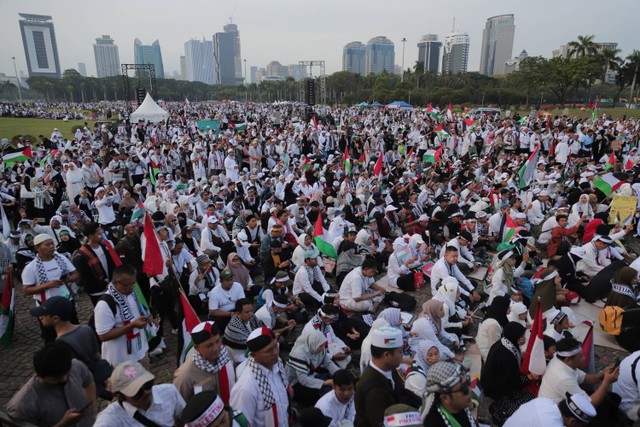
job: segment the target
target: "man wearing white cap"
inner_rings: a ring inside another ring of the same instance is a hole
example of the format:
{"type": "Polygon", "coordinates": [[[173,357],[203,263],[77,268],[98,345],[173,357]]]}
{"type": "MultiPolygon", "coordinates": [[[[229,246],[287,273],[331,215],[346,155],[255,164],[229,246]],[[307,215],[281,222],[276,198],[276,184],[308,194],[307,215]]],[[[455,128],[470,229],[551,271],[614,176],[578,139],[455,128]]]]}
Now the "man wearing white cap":
{"type": "Polygon", "coordinates": [[[208,217],[207,222],[207,227],[203,229],[201,234],[200,249],[206,254],[210,256],[216,252],[220,252],[221,248],[217,245],[221,245],[223,241],[219,227],[219,223],[218,218],[214,215],[208,217]]]}
{"type": "Polygon", "coordinates": [[[279,357],[279,352],[275,335],[269,328],[263,326],[251,332],[247,339],[247,345],[250,355],[245,367],[232,390],[230,402],[232,407],[244,413],[247,420],[252,427],[286,427],[290,426],[288,413],[289,403],[289,386],[283,365],[279,357]]]}
{"type": "Polygon", "coordinates": [[[193,352],[175,372],[173,382],[174,386],[178,389],[183,398],[187,401],[195,394],[208,390],[216,390],[225,404],[229,404],[231,390],[236,381],[236,377],[233,362],[227,349],[222,343],[222,337],[216,324],[211,321],[198,323],[191,331],[191,337],[194,343],[193,352]]]}
{"type": "MultiPolygon", "coordinates": [[[[62,296],[71,300],[76,298],[74,291],[71,287],[71,283],[75,282],[79,276],[74,265],[65,257],[56,253],[53,238],[48,234],[43,233],[36,236],[34,240],[34,246],[37,252],[35,259],[26,266],[22,273],[22,281],[25,294],[33,296],[38,306],[43,303],[49,298],[55,296],[62,296]]],[[[55,340],[55,331],[42,328],[42,336],[47,343],[55,340]]],[[[74,309],[71,320],[77,323],[77,315],[74,309]]]]}
{"type": "Polygon", "coordinates": [[[401,396],[404,392],[404,385],[403,381],[396,371],[403,359],[403,342],[402,333],[399,329],[391,327],[381,327],[372,332],[371,350],[372,360],[365,370],[357,385],[355,400],[356,415],[354,426],[359,427],[377,427],[383,422],[385,409],[394,404],[400,403],[401,396]]]}
{"type": "Polygon", "coordinates": [[[236,159],[235,155],[235,151],[232,147],[227,150],[227,155],[224,161],[225,173],[227,178],[234,182],[238,181],[239,177],[239,168],[236,159]]]}
{"type": "Polygon", "coordinates": [[[540,397],[526,403],[521,406],[516,411],[503,425],[505,427],[578,427],[586,425],[597,415],[596,410],[589,399],[581,395],[568,395],[565,399],[556,404],[553,400],[544,397],[540,397]]]}
{"type": "Polygon", "coordinates": [[[182,425],[180,418],[186,403],[177,390],[172,384],[164,384],[154,385],[155,376],[149,372],[138,362],[126,361],[115,367],[109,381],[111,390],[118,398],[99,414],[94,426],[103,427],[125,427],[182,425]]]}
{"type": "Polygon", "coordinates": [[[604,401],[609,391],[610,386],[618,380],[619,367],[610,366],[597,374],[587,374],[579,368],[583,362],[582,343],[571,337],[557,341],[555,357],[550,361],[544,374],[538,396],[548,398],[558,403],[565,399],[567,393],[583,396],[589,399],[596,408],[604,401]],[[589,396],[580,386],[584,385],[595,385],[599,383],[598,389],[589,396]]]}

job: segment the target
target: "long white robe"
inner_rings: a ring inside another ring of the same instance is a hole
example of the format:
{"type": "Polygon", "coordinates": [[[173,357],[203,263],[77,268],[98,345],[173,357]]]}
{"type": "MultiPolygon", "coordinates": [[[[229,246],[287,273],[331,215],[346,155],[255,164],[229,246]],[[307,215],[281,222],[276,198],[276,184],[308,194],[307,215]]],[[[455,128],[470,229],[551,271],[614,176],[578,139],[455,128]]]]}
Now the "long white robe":
{"type": "Polygon", "coordinates": [[[81,192],[84,187],[84,176],[82,170],[75,165],[74,169],[69,168],[66,173],[67,195],[69,199],[70,203],[74,203],[75,197],[81,192]]]}

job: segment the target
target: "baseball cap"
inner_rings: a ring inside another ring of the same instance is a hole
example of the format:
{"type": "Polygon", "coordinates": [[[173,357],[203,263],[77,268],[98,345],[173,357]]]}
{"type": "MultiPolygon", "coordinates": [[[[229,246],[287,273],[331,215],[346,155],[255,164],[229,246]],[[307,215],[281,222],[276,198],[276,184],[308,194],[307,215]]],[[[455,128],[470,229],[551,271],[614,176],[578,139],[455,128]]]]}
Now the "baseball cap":
{"type": "Polygon", "coordinates": [[[73,308],[73,306],[70,300],[61,296],[55,296],[50,298],[49,298],[42,304],[36,307],[32,307],[28,312],[34,317],[58,315],[62,320],[70,320],[73,308]]]}

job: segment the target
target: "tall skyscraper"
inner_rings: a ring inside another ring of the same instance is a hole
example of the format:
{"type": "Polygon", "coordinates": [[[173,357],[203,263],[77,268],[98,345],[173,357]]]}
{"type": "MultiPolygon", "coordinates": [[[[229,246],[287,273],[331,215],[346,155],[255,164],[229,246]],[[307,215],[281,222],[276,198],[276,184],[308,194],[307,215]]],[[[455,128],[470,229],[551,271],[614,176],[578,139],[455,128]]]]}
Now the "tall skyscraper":
{"type": "Polygon", "coordinates": [[[39,76],[57,78],[61,78],[61,73],[55,32],[51,16],[39,15],[21,13],[18,15],[22,18],[19,22],[28,71],[30,77],[39,76]]]}
{"type": "Polygon", "coordinates": [[[213,53],[213,41],[208,41],[203,39],[202,41],[198,40],[189,40],[184,44],[185,56],[185,72],[187,81],[195,81],[207,84],[214,84],[215,80],[215,75],[213,53]]]}
{"type": "Polygon", "coordinates": [[[347,43],[343,48],[342,71],[345,71],[357,74],[364,75],[365,73],[365,68],[366,46],[362,43],[358,41],[347,43]]]}
{"type": "Polygon", "coordinates": [[[187,73],[186,70],[186,59],[184,55],[183,55],[179,57],[180,63],[180,80],[186,80],[187,73]]]}
{"type": "Polygon", "coordinates": [[[136,38],[134,42],[134,56],[135,64],[153,64],[155,67],[155,72],[156,78],[165,78],[163,63],[160,45],[158,40],[154,41],[152,45],[143,45],[140,40],[136,38]]]}
{"type": "Polygon", "coordinates": [[[505,63],[511,60],[512,56],[513,46],[515,31],[515,20],[513,14],[505,14],[488,18],[483,34],[480,68],[480,73],[489,76],[500,75],[505,73],[505,63]]]}
{"type": "Polygon", "coordinates": [[[365,71],[366,75],[379,73],[385,71],[389,73],[394,73],[395,58],[394,43],[384,36],[378,36],[369,40],[366,46],[365,65],[365,71]]]}
{"type": "Polygon", "coordinates": [[[86,65],[85,63],[81,62],[79,62],[78,65],[78,72],[81,76],[85,77],[87,76],[86,65]]]}
{"type": "Polygon", "coordinates": [[[457,74],[455,73],[467,72],[468,60],[469,54],[470,38],[466,32],[457,32],[455,31],[445,37],[444,42],[442,72],[457,74]]]}
{"type": "Polygon", "coordinates": [[[96,38],[96,42],[93,46],[96,65],[97,78],[114,76],[119,75],[121,71],[120,68],[119,51],[117,45],[115,45],[114,40],[108,35],[103,35],[99,38],[96,38]]]}
{"type": "Polygon", "coordinates": [[[428,34],[423,36],[421,41],[416,45],[419,49],[418,54],[418,62],[422,62],[424,71],[437,74],[439,70],[440,52],[442,45],[442,43],[438,41],[438,36],[434,34],[428,34]]]}
{"type": "Polygon", "coordinates": [[[257,83],[257,79],[256,79],[258,71],[258,67],[256,66],[251,66],[250,69],[250,82],[251,84],[255,84],[257,83]]]}
{"type": "Polygon", "coordinates": [[[216,83],[225,86],[237,86],[242,84],[243,80],[242,71],[241,48],[239,32],[236,24],[230,23],[223,27],[224,32],[214,34],[213,40],[214,48],[214,62],[216,71],[217,79],[216,83]]]}

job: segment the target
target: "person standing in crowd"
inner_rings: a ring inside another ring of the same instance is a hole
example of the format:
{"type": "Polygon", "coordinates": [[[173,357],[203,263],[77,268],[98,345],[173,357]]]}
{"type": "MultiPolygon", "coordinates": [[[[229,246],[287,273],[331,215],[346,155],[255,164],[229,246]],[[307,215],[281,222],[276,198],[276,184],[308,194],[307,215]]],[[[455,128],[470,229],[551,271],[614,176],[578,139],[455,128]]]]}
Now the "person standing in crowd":
{"type": "Polygon", "coordinates": [[[230,393],[236,379],[234,367],[234,362],[227,349],[222,343],[222,337],[217,326],[214,322],[209,321],[200,323],[191,330],[191,337],[194,344],[192,357],[187,356],[187,360],[174,372],[173,383],[185,401],[189,401],[192,396],[202,391],[212,390],[217,392],[225,404],[229,405],[230,393]]]}
{"type": "Polygon", "coordinates": [[[276,337],[271,330],[263,326],[251,332],[247,340],[247,345],[250,355],[245,368],[239,378],[231,393],[231,407],[239,410],[245,414],[247,420],[252,427],[286,427],[290,426],[289,415],[289,385],[284,367],[279,357],[276,337]]]}
{"type": "Polygon", "coordinates": [[[105,291],[111,280],[115,266],[115,261],[112,257],[110,252],[103,242],[103,230],[99,224],[91,223],[84,228],[84,233],[87,238],[87,243],[80,248],[73,258],[73,262],[78,271],[80,278],[79,283],[89,295],[94,307],[105,291]]]}
{"type": "Polygon", "coordinates": [[[354,423],[355,427],[371,427],[378,426],[383,422],[384,412],[387,407],[400,402],[404,391],[404,384],[402,379],[396,371],[403,359],[403,340],[401,331],[397,328],[383,327],[373,331],[371,346],[372,360],[363,373],[356,387],[355,402],[356,414],[354,423]]]}

